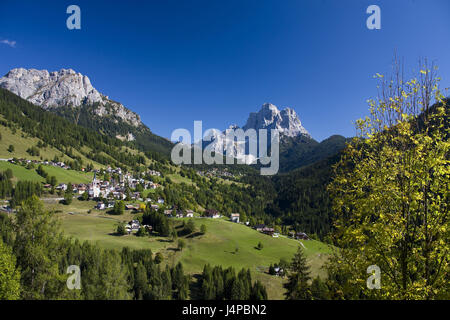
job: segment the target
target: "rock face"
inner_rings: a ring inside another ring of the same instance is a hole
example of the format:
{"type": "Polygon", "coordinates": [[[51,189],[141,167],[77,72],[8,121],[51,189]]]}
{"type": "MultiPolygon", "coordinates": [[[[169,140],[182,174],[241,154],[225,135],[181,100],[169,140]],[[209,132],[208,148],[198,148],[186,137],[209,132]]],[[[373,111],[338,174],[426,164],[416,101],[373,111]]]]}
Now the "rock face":
{"type": "Polygon", "coordinates": [[[58,71],[50,72],[43,70],[17,68],[10,71],[0,79],[0,87],[8,90],[29,101],[34,104],[38,105],[45,109],[51,109],[59,107],[79,107],[85,105],[96,105],[95,112],[97,115],[102,117],[112,115],[121,119],[127,123],[136,127],[142,125],[140,118],[137,114],[126,108],[121,104],[112,100],[98,92],[92,85],[88,77],[76,72],[71,69],[62,69],[58,71]]]}
{"type": "Polygon", "coordinates": [[[307,130],[302,125],[294,109],[286,108],[280,111],[275,105],[269,103],[265,103],[259,112],[255,113],[254,112],[250,113],[248,120],[243,129],[246,130],[251,128],[256,130],[263,129],[278,129],[280,136],[284,136],[293,137],[303,135],[310,136],[307,130]]]}
{"type": "MultiPolygon", "coordinates": [[[[249,129],[255,129],[257,134],[259,129],[275,129],[279,131],[280,138],[287,137],[293,138],[302,136],[311,138],[307,130],[302,125],[295,111],[289,108],[286,108],[280,111],[275,105],[269,103],[265,103],[259,112],[251,112],[246,124],[241,128],[245,131],[249,129]]],[[[247,143],[232,141],[228,141],[226,135],[226,131],[221,132],[217,129],[213,129],[205,135],[203,146],[218,153],[225,154],[226,146],[232,144],[232,154],[226,155],[243,160],[248,164],[254,163],[257,159],[253,156],[249,155],[247,143]]],[[[228,129],[238,129],[238,125],[230,125],[228,129]]],[[[279,140],[282,144],[283,139],[279,140]]],[[[270,135],[270,130],[268,134],[270,135]]]]}

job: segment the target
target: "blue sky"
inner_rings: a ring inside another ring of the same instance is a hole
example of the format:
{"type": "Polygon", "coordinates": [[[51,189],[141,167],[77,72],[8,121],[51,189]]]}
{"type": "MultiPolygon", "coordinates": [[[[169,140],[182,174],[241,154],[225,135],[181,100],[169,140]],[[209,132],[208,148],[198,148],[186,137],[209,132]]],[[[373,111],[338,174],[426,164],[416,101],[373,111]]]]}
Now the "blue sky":
{"type": "Polygon", "coordinates": [[[193,120],[202,120],[204,128],[224,129],[230,124],[244,125],[249,113],[258,110],[263,103],[270,102],[281,108],[288,106],[296,110],[303,124],[316,140],[321,140],[333,134],[354,135],[353,121],[367,114],[366,99],[376,96],[376,83],[372,76],[376,73],[387,73],[395,50],[404,59],[408,68],[416,68],[419,57],[428,57],[439,65],[444,87],[450,87],[450,1],[416,0],[376,1],[354,0],[328,1],[324,0],[294,1],[229,0],[139,1],[19,1],[1,0],[0,5],[0,75],[16,67],[56,70],[70,68],[87,75],[98,90],[138,113],[153,132],[168,138],[174,128],[186,128],[193,131],[193,120]],[[81,7],[81,30],[67,30],[66,25],[66,7],[75,3],[81,7]],[[368,30],[366,26],[366,9],[371,3],[381,7],[381,30],[368,30]]]}

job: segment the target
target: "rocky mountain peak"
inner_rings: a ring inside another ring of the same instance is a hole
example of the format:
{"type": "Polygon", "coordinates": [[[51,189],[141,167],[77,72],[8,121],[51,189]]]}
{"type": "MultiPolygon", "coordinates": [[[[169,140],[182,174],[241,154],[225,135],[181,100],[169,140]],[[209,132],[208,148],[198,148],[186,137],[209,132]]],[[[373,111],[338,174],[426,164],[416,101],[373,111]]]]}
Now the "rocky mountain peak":
{"type": "Polygon", "coordinates": [[[286,107],[280,111],[276,106],[270,103],[266,103],[262,105],[260,112],[251,112],[248,119],[243,129],[246,130],[250,128],[257,130],[262,129],[277,129],[281,135],[292,137],[301,135],[310,136],[307,130],[302,126],[301,122],[296,113],[293,109],[286,107]]]}
{"type": "Polygon", "coordinates": [[[51,72],[44,70],[17,68],[8,72],[4,77],[0,78],[0,87],[4,88],[33,103],[47,109],[70,106],[75,107],[98,104],[94,112],[100,116],[106,116],[110,115],[121,118],[124,121],[134,126],[140,126],[142,123],[138,115],[126,108],[121,104],[111,100],[106,96],[97,91],[92,85],[88,77],[71,69],[63,69],[51,72]]]}
{"type": "MultiPolygon", "coordinates": [[[[259,129],[277,129],[279,132],[281,137],[290,137],[305,136],[310,138],[310,136],[306,129],[303,127],[295,111],[289,108],[285,108],[280,111],[275,105],[268,103],[264,103],[259,112],[254,112],[250,113],[247,123],[241,128],[245,131],[249,129],[255,129],[257,133],[259,129]]],[[[249,164],[254,163],[257,159],[248,154],[248,141],[243,143],[235,143],[235,140],[229,141],[225,131],[220,131],[216,129],[212,129],[205,136],[204,146],[206,146],[217,153],[224,153],[227,145],[232,145],[232,154],[226,154],[229,156],[242,159],[249,164]]],[[[228,129],[237,129],[240,127],[235,124],[228,126],[228,129]]]]}

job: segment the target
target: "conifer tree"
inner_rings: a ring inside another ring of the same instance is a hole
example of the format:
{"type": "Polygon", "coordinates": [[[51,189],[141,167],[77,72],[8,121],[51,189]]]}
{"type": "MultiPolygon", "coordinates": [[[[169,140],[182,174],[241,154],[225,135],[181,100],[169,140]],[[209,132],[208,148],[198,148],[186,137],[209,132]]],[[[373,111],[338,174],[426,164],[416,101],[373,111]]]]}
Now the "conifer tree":
{"type": "Polygon", "coordinates": [[[142,300],[147,294],[148,289],[147,276],[146,271],[142,263],[138,263],[138,264],[135,270],[134,284],[134,288],[135,299],[140,300],[142,300]]]}
{"type": "Polygon", "coordinates": [[[299,245],[297,252],[294,256],[289,269],[288,282],[284,284],[284,288],[286,289],[285,296],[287,300],[307,300],[311,298],[310,285],[309,287],[310,274],[309,267],[302,247],[299,245]]]}

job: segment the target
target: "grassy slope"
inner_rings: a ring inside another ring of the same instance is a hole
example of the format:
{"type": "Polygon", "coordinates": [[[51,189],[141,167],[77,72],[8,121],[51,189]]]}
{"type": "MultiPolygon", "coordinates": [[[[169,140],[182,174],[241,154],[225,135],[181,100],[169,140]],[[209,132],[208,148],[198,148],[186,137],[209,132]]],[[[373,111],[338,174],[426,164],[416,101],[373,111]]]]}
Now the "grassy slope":
{"type": "MultiPolygon", "coordinates": [[[[60,157],[61,161],[74,160],[66,155],[64,155],[58,150],[49,146],[46,148],[40,150],[41,156],[32,156],[25,151],[29,148],[36,145],[40,139],[28,136],[18,129],[14,135],[8,127],[0,125],[0,133],[2,137],[0,144],[0,158],[23,158],[33,160],[52,160],[56,156],[60,157]],[[7,151],[9,145],[13,145],[15,149],[12,153],[7,151]]],[[[96,168],[104,167],[102,165],[87,158],[75,149],[72,151],[76,156],[80,156],[85,164],[92,163],[95,169],[96,168]]],[[[87,147],[85,151],[90,151],[87,147]]]]}
{"type": "Polygon", "coordinates": [[[75,183],[87,183],[91,182],[93,178],[93,174],[92,172],[84,173],[79,171],[71,170],[67,170],[56,167],[50,166],[44,166],[45,171],[48,172],[49,176],[55,176],[57,179],[58,183],[66,183],[70,182],[75,183]]]}
{"type": "MultiPolygon", "coordinates": [[[[66,170],[61,168],[50,166],[44,166],[44,169],[48,172],[49,176],[55,176],[58,183],[66,183],[70,182],[75,183],[86,183],[92,181],[93,173],[85,173],[78,171],[70,170],[66,170]]],[[[3,171],[10,168],[13,172],[14,180],[23,180],[43,182],[46,180],[37,174],[35,169],[29,170],[22,166],[14,164],[4,161],[0,161],[0,170],[3,171]]]]}
{"type": "Polygon", "coordinates": [[[81,201],[74,199],[71,205],[64,205],[54,202],[46,202],[46,207],[57,212],[62,224],[63,229],[67,235],[77,238],[83,241],[86,240],[97,242],[101,246],[108,249],[120,249],[126,246],[135,249],[151,249],[154,253],[173,244],[159,240],[163,238],[155,237],[137,237],[133,235],[119,237],[112,234],[117,227],[118,222],[124,222],[132,220],[135,215],[128,212],[121,216],[108,215],[105,210],[102,211],[94,209],[96,202],[92,201],[81,201]]]}
{"type": "Polygon", "coordinates": [[[5,170],[10,169],[13,171],[14,181],[23,180],[31,181],[44,182],[43,178],[37,174],[35,170],[27,170],[26,168],[19,165],[12,164],[8,162],[4,161],[0,161],[0,171],[4,171],[5,170]]]}
{"type": "Polygon", "coordinates": [[[173,183],[184,183],[190,185],[194,184],[192,183],[194,182],[190,179],[186,177],[183,177],[177,173],[173,174],[167,174],[167,177],[170,178],[173,183]]]}
{"type": "MultiPolygon", "coordinates": [[[[155,253],[159,251],[165,256],[165,262],[171,264],[181,261],[187,272],[193,274],[200,273],[206,263],[213,265],[232,266],[238,269],[243,267],[251,269],[254,279],[258,279],[265,283],[270,299],[283,299],[282,279],[266,274],[269,265],[277,262],[282,258],[290,261],[299,245],[298,241],[282,237],[276,238],[269,237],[241,224],[237,224],[222,220],[198,218],[194,220],[198,230],[201,224],[207,225],[207,234],[185,239],[187,247],[181,252],[175,249],[177,243],[169,242],[162,238],[154,237],[140,238],[132,235],[120,237],[112,235],[118,221],[129,221],[134,215],[127,213],[123,216],[109,216],[103,212],[93,210],[90,214],[86,212],[96,204],[92,202],[80,202],[76,200],[71,206],[64,206],[59,204],[47,205],[51,208],[62,211],[59,215],[62,220],[62,226],[66,233],[79,239],[97,242],[103,247],[119,249],[125,246],[133,248],[149,248],[155,253]],[[261,250],[254,249],[258,242],[262,242],[265,247],[261,250]],[[72,215],[66,213],[71,211],[76,213],[72,215]],[[240,248],[236,254],[236,247],[240,248]]],[[[319,241],[303,241],[313,276],[322,274],[321,267],[331,249],[319,241]]]]}

